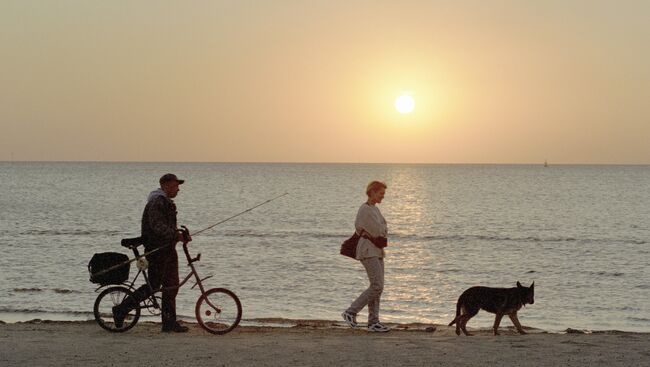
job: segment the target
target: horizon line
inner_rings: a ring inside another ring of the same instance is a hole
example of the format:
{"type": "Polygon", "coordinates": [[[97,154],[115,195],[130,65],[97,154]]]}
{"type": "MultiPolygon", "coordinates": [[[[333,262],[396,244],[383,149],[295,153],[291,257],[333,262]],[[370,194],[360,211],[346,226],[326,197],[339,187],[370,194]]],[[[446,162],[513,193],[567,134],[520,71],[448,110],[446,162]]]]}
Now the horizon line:
{"type": "MultiPolygon", "coordinates": [[[[338,162],[316,161],[134,161],[106,160],[0,160],[0,163],[146,163],[159,164],[163,163],[188,164],[199,164],[203,163],[208,164],[311,164],[334,165],[340,164],[343,165],[493,165],[532,166],[536,165],[545,166],[545,162],[524,163],[490,162],[465,162],[461,163],[429,162],[360,162],[344,161],[338,162]]],[[[552,163],[548,163],[548,167],[555,166],[648,166],[650,163],[552,163]]]]}

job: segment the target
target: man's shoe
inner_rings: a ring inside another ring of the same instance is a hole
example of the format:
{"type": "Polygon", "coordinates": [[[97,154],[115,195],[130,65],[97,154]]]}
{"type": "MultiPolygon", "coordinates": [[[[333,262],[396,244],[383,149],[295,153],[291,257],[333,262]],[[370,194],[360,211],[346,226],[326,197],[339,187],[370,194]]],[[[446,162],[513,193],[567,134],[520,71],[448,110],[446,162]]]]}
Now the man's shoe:
{"type": "Polygon", "coordinates": [[[343,319],[349,327],[356,328],[358,327],[358,325],[356,321],[356,315],[353,314],[347,311],[346,311],[341,314],[341,315],[343,319]]]}
{"type": "Polygon", "coordinates": [[[124,319],[125,319],[128,312],[125,311],[121,305],[117,305],[112,308],[114,324],[117,329],[119,329],[123,328],[124,324],[124,319]]]}
{"type": "Polygon", "coordinates": [[[187,332],[189,331],[189,328],[181,325],[177,322],[170,326],[163,326],[162,331],[165,332],[174,332],[178,333],[187,332]]]}
{"type": "Polygon", "coordinates": [[[389,332],[390,330],[390,328],[378,322],[367,326],[369,327],[368,328],[368,331],[371,332],[389,332]]]}

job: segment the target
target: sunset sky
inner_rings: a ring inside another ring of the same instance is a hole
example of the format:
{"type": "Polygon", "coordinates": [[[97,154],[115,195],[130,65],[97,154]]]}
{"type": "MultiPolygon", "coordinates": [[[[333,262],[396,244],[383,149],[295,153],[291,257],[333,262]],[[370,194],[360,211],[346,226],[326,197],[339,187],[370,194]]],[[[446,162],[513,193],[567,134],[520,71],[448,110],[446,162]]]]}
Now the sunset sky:
{"type": "Polygon", "coordinates": [[[353,1],[1,1],[0,8],[0,160],[79,161],[314,162],[459,163],[554,163],[650,164],[650,1],[353,1]],[[403,115],[395,109],[395,99],[405,93],[416,101],[413,112],[403,115]]]}

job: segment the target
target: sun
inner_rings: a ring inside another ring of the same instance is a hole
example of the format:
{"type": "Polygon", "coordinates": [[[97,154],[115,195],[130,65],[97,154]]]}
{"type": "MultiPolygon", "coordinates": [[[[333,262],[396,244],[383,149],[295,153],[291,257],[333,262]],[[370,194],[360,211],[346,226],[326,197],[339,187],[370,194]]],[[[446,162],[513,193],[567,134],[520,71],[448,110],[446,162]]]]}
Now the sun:
{"type": "Polygon", "coordinates": [[[398,112],[402,114],[406,114],[410,113],[414,110],[415,104],[415,102],[413,98],[409,95],[400,95],[395,101],[395,107],[398,112]]]}

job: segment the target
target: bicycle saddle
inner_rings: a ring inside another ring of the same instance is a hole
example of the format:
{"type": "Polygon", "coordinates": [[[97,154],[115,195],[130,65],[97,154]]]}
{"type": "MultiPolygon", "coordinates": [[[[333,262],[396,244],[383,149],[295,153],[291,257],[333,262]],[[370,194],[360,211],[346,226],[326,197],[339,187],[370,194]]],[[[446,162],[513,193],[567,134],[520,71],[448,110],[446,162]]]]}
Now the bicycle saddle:
{"type": "Polygon", "coordinates": [[[126,238],[121,240],[121,245],[128,248],[134,248],[140,245],[144,245],[145,243],[144,239],[141,237],[137,237],[135,238],[126,238]]]}

